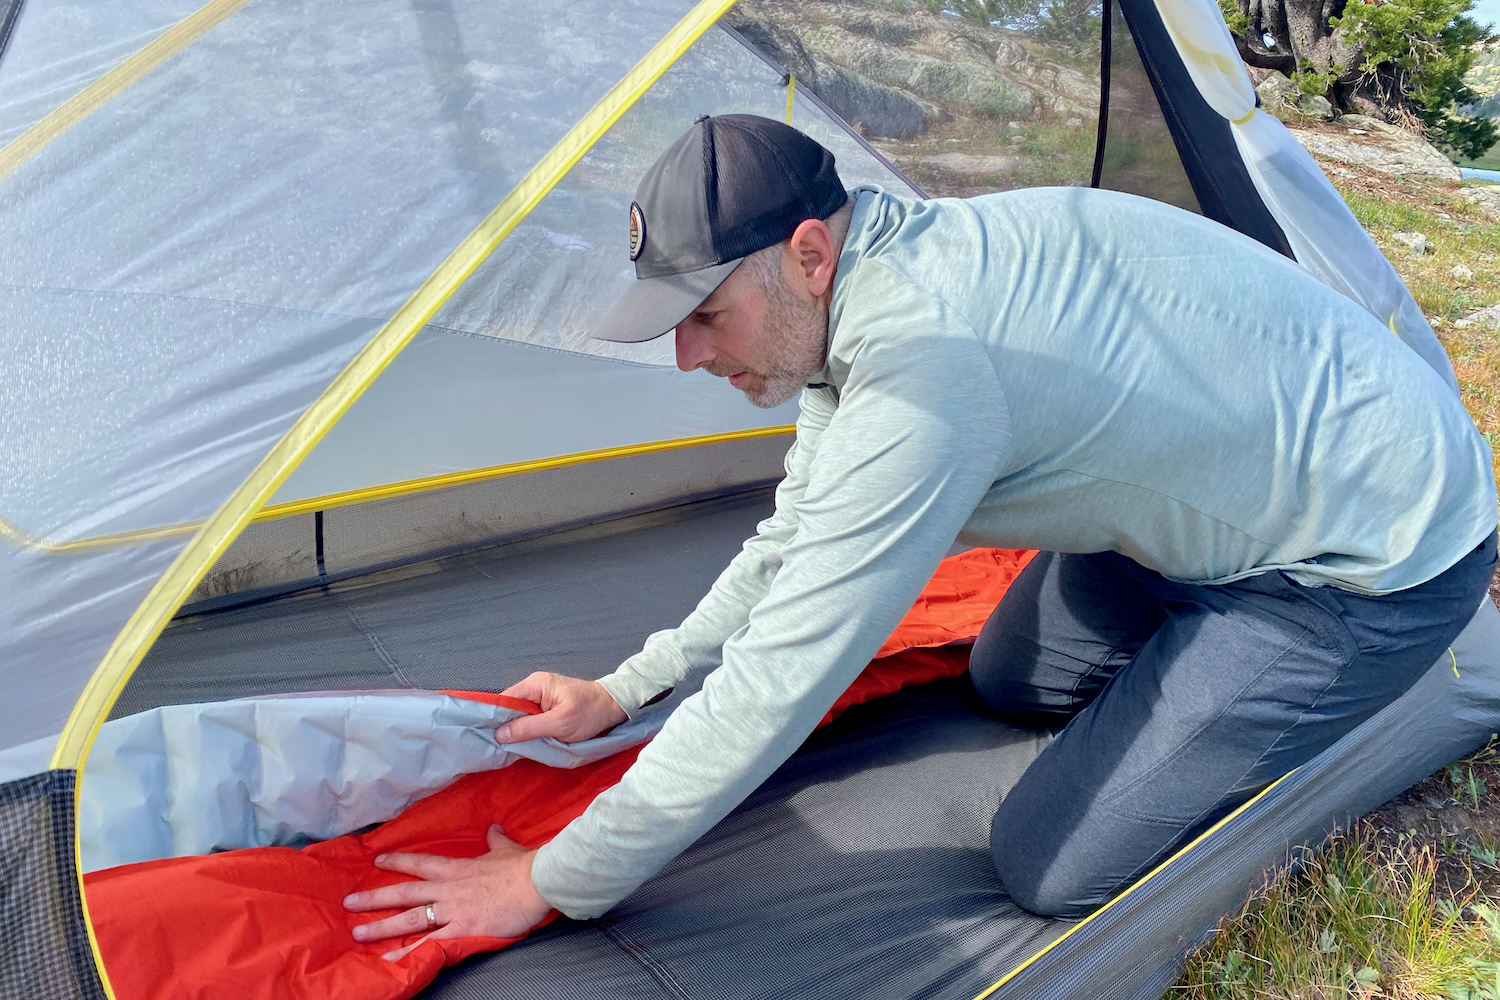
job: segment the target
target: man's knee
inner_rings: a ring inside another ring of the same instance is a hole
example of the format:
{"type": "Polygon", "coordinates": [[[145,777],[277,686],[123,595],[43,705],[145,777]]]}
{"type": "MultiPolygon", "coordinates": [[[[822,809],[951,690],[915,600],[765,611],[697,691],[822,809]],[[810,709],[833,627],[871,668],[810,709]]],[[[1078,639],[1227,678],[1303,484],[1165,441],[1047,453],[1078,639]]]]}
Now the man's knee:
{"type": "Polygon", "coordinates": [[[991,850],[995,866],[1011,899],[1025,910],[1043,916],[1065,919],[1080,919],[1106,901],[1115,887],[1100,894],[1097,877],[1091,877],[1086,860],[1060,843],[1032,817],[1017,815],[1003,805],[994,818],[991,834],[991,850]]]}

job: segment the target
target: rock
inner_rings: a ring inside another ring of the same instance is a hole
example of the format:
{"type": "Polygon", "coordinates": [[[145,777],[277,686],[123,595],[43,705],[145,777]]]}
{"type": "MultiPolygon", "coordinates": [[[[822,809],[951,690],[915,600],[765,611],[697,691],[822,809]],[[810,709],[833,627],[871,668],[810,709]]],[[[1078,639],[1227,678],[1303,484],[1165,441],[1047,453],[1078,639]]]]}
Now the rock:
{"type": "Polygon", "coordinates": [[[1467,282],[1473,279],[1474,273],[1469,267],[1463,264],[1459,264],[1452,268],[1450,274],[1456,279],[1460,281],[1467,282]]]}
{"type": "Polygon", "coordinates": [[[1077,128],[1081,127],[1083,123],[1082,119],[1075,117],[1071,117],[1066,120],[1065,125],[1069,128],[1077,128]]]}
{"type": "Polygon", "coordinates": [[[1455,327],[1465,327],[1480,325],[1495,328],[1500,328],[1500,305],[1494,305],[1480,310],[1454,322],[1455,327]]]}
{"type": "Polygon", "coordinates": [[[1271,71],[1256,88],[1264,107],[1271,108],[1278,104],[1293,105],[1298,91],[1296,85],[1285,75],[1276,71],[1271,71]]]}
{"type": "Polygon", "coordinates": [[[931,123],[947,120],[947,113],[896,89],[862,77],[808,51],[795,33],[766,21],[744,21],[734,25],[749,41],[798,77],[799,86],[807,86],[847,121],[861,123],[872,136],[900,139],[919,133],[931,123]]]}
{"type": "Polygon", "coordinates": [[[1307,117],[1327,121],[1332,121],[1334,117],[1334,112],[1331,102],[1321,95],[1304,95],[1300,95],[1299,110],[1307,117]]]}
{"type": "Polygon", "coordinates": [[[1089,122],[1098,114],[1099,84],[1097,77],[1045,55],[1058,50],[1026,42],[1023,35],[956,17],[935,15],[916,5],[809,2],[805,0],[742,0],[728,16],[731,24],[765,54],[798,76],[799,86],[807,86],[846,119],[862,121],[872,134],[884,138],[907,138],[952,116],[1031,120],[1039,109],[1089,122]]]}
{"type": "Polygon", "coordinates": [[[1413,254],[1420,255],[1431,251],[1431,246],[1425,235],[1414,232],[1396,232],[1392,235],[1396,241],[1405,245],[1413,254]]]}
{"type": "Polygon", "coordinates": [[[1030,56],[1019,43],[1007,35],[1000,38],[995,44],[994,62],[1000,69],[1023,67],[1030,61],[1030,56]]]}
{"type": "Polygon", "coordinates": [[[1465,188],[1460,195],[1463,200],[1473,205],[1489,218],[1500,219],[1500,185],[1465,188]]]}
{"type": "Polygon", "coordinates": [[[1001,117],[1017,114],[1029,116],[1036,103],[1031,89],[1002,75],[979,47],[963,44],[965,39],[946,39],[943,58],[907,48],[897,48],[846,30],[841,26],[829,24],[804,32],[803,43],[813,55],[882,85],[899,87],[921,98],[970,104],[984,114],[1001,117]]]}
{"type": "Polygon", "coordinates": [[[1293,126],[1289,129],[1303,146],[1319,157],[1394,175],[1416,175],[1429,177],[1456,184],[1461,178],[1460,171],[1448,158],[1423,139],[1404,130],[1367,116],[1345,115],[1337,121],[1341,129],[1316,131],[1293,126]],[[1360,133],[1351,134],[1351,129],[1359,129],[1360,133]]]}
{"type": "Polygon", "coordinates": [[[1324,96],[1303,94],[1295,83],[1279,71],[1270,71],[1257,87],[1263,106],[1274,113],[1280,112],[1284,114],[1288,112],[1293,116],[1305,120],[1315,120],[1331,121],[1334,117],[1334,110],[1331,103],[1324,96]]]}

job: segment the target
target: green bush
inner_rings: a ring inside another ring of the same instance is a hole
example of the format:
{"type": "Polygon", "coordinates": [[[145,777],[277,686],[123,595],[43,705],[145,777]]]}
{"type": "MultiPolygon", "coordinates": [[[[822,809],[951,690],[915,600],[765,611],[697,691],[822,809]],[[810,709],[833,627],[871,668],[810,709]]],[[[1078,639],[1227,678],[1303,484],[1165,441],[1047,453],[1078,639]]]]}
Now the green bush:
{"type": "Polygon", "coordinates": [[[1480,96],[1463,82],[1476,57],[1475,44],[1490,37],[1468,14],[1473,0],[1391,0],[1381,3],[1349,3],[1342,17],[1329,18],[1331,27],[1343,29],[1347,42],[1362,52],[1360,71],[1388,106],[1396,106],[1404,95],[1422,120],[1434,142],[1451,153],[1472,159],[1481,156],[1497,141],[1497,125],[1490,120],[1459,115],[1456,108],[1477,102],[1480,96]]]}

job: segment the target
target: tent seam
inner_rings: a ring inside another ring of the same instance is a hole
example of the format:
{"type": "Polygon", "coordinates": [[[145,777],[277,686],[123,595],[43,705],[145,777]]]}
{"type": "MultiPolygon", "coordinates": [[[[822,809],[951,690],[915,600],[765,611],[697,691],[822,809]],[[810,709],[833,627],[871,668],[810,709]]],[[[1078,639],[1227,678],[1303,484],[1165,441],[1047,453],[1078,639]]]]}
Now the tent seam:
{"type": "Polygon", "coordinates": [[[602,923],[599,928],[602,933],[639,964],[662,986],[681,1000],[693,1000],[693,995],[687,991],[665,966],[657,960],[641,945],[626,935],[613,923],[602,923]]]}

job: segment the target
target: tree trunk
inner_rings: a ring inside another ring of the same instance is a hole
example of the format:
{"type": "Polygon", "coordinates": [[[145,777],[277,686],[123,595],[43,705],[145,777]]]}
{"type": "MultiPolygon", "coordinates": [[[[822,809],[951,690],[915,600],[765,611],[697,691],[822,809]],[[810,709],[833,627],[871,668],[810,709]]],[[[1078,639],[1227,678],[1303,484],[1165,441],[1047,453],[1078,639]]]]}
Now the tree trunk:
{"type": "Polygon", "coordinates": [[[1243,36],[1235,35],[1243,59],[1250,65],[1290,73],[1297,70],[1309,70],[1320,73],[1337,73],[1344,84],[1352,84],[1358,76],[1359,51],[1346,44],[1341,32],[1330,27],[1329,20],[1343,13],[1347,0],[1237,0],[1238,10],[1247,17],[1249,24],[1243,36]],[[1274,48],[1265,44],[1262,36],[1268,34],[1275,43],[1274,48]]]}

